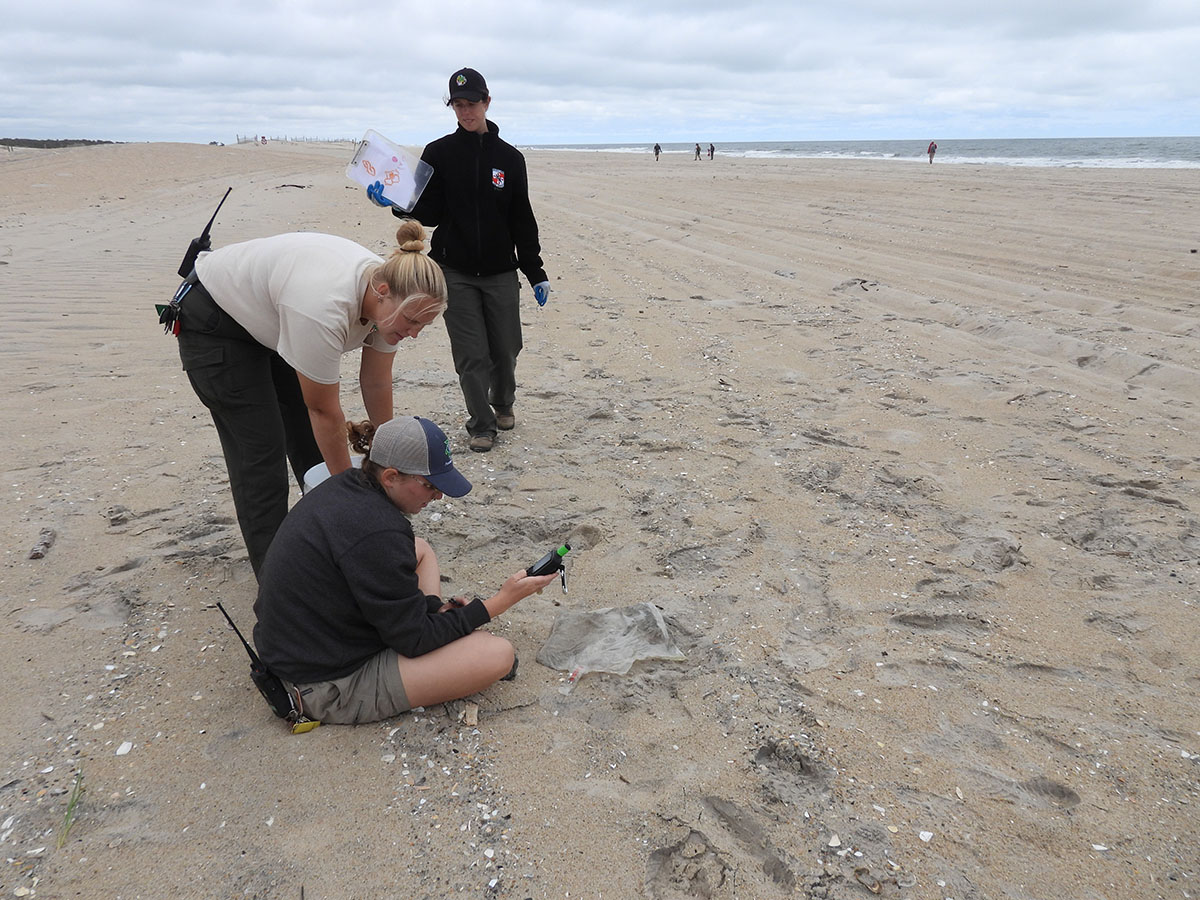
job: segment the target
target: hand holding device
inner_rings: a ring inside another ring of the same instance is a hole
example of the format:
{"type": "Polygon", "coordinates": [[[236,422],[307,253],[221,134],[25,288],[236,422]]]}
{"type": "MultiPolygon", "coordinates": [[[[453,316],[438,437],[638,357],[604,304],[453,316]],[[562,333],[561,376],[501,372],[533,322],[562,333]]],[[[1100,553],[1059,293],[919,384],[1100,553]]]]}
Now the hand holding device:
{"type": "Polygon", "coordinates": [[[526,576],[539,576],[551,574],[557,571],[560,575],[563,593],[567,592],[565,573],[565,567],[563,559],[571,548],[569,543],[565,543],[550,551],[526,570],[526,576]]]}

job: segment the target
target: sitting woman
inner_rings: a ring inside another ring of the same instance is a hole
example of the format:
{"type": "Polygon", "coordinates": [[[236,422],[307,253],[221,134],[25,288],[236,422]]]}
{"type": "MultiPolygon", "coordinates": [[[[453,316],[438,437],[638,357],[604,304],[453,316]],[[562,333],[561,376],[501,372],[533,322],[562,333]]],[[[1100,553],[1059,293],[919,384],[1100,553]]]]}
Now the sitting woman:
{"type": "Polygon", "coordinates": [[[557,575],[527,576],[524,569],[510,576],[491,598],[442,600],[439,562],[428,541],[415,537],[409,518],[443,495],[462,498],[472,487],[453,465],[447,437],[437,425],[423,417],[405,416],[381,424],[369,438],[369,454],[360,469],[348,468],[311,489],[287,515],[269,549],[259,579],[254,638],[260,657],[294,695],[305,716],[328,723],[355,724],[392,717],[409,709],[457,699],[481,691],[515,670],[515,652],[508,640],[476,629],[553,581],[557,575]]]}

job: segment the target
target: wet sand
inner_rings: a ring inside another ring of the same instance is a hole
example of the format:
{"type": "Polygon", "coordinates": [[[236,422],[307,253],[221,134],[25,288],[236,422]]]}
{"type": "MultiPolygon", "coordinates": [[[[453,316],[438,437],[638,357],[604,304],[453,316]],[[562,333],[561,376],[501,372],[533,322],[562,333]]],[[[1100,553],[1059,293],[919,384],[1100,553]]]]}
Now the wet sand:
{"type": "MultiPolygon", "coordinates": [[[[219,599],[249,634],[255,585],[236,526],[216,434],[152,313],[175,290],[177,261],[229,185],[234,189],[213,230],[214,245],[290,230],[327,230],[383,251],[395,227],[343,174],[350,145],[207,146],[139,144],[0,154],[0,279],[3,464],[4,733],[0,736],[0,894],[35,897],[470,897],[1177,898],[1200,891],[1200,678],[1197,673],[1200,194],[1200,171],[1039,169],[845,161],[721,159],[529,152],[530,179],[554,294],[539,310],[527,288],[516,425],[487,456],[466,452],[461,401],[444,331],[436,326],[398,351],[396,410],[430,416],[447,430],[473,493],[429,507],[414,526],[436,546],[452,593],[488,593],[559,540],[571,540],[567,596],[552,588],[489,625],[519,648],[520,676],[471,699],[364,726],[289,735],[252,689],[245,652],[213,605],[219,599]],[[625,676],[587,673],[574,684],[534,660],[557,614],[653,601],[687,661],[641,661],[625,676]],[[78,772],[85,791],[67,812],[78,772]]],[[[343,403],[357,416],[356,359],[346,358],[343,403]]]]}

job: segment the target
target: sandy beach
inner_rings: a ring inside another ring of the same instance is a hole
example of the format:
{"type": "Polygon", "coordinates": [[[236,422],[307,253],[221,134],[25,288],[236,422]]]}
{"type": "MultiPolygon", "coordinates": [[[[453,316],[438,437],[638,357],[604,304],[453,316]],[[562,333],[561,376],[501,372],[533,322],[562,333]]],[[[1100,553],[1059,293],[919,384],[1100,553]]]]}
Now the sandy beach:
{"type": "MultiPolygon", "coordinates": [[[[175,291],[179,258],[232,185],[213,232],[214,246],[290,230],[330,231],[386,253],[396,226],[344,174],[351,144],[132,144],[0,153],[0,287],[3,441],[3,731],[0,735],[0,896],[48,898],[731,898],[1117,900],[1200,896],[1200,570],[1200,170],[1024,168],[896,162],[676,158],[607,153],[528,152],[531,189],[554,294],[541,310],[525,285],[516,426],[489,455],[467,453],[461,397],[440,322],[398,351],[395,408],[440,422],[474,491],[430,506],[413,524],[437,549],[451,594],[489,593],[560,540],[569,540],[568,587],[530,598],[489,626],[519,648],[519,677],[473,698],[369,725],[290,734],[252,688],[245,651],[213,604],[220,600],[248,636],[256,586],[236,524],[217,437],[152,309],[175,291]],[[628,674],[569,675],[535,660],[559,615],[653,602],[686,661],[641,660],[628,674]]],[[[360,418],[356,354],[345,358],[342,401],[360,418]]]]}

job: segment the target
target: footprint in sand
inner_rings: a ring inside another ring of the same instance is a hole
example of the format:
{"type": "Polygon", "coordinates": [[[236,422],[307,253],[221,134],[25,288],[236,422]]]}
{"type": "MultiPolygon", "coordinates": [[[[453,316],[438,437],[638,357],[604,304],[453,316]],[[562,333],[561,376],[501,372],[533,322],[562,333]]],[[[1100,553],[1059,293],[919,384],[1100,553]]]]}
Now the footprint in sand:
{"type": "Polygon", "coordinates": [[[790,893],[796,884],[796,876],[780,852],[774,849],[764,828],[748,811],[732,801],[710,795],[705,803],[725,829],[749,849],[751,853],[761,861],[763,874],[790,893]]]}
{"type": "Polygon", "coordinates": [[[657,900],[684,900],[691,897],[706,900],[723,896],[728,892],[724,890],[731,868],[721,853],[714,848],[703,833],[692,829],[686,837],[674,845],[653,851],[648,860],[646,885],[648,893],[657,900]]]}
{"type": "Polygon", "coordinates": [[[826,767],[813,758],[801,744],[789,738],[768,741],[761,746],[755,756],[754,761],[763,778],[764,789],[769,796],[780,803],[790,806],[811,802],[814,797],[823,795],[827,792],[832,774],[826,767]]]}

